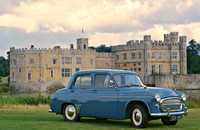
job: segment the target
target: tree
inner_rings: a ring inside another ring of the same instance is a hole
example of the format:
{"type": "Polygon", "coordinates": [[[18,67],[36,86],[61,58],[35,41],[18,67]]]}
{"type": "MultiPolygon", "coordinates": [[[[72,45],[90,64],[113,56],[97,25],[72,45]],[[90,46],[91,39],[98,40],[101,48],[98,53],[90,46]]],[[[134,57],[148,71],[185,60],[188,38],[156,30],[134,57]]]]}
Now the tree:
{"type": "Polygon", "coordinates": [[[94,46],[89,47],[90,49],[95,50],[97,51],[95,52],[111,52],[111,47],[112,46],[108,47],[104,44],[101,44],[101,45],[97,47],[92,47],[94,46]]]}
{"type": "Polygon", "coordinates": [[[2,56],[0,56],[0,76],[4,77],[5,76],[9,75],[9,60],[7,60],[2,56]]]}
{"type": "Polygon", "coordinates": [[[200,44],[198,44],[194,39],[189,42],[189,46],[187,46],[187,68],[188,74],[200,74],[200,54],[199,56],[200,48],[200,44]]]}

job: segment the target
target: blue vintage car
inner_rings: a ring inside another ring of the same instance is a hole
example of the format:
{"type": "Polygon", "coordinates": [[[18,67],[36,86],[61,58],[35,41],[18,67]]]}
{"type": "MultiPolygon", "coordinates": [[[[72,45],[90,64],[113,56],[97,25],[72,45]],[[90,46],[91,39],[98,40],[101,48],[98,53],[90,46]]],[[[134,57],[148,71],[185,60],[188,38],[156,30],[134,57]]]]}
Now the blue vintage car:
{"type": "Polygon", "coordinates": [[[146,127],[149,120],[161,119],[164,125],[175,125],[182,116],[188,114],[187,106],[185,107],[186,96],[184,93],[177,91],[168,89],[152,87],[147,87],[143,84],[141,80],[137,74],[131,71],[115,70],[90,70],[88,71],[84,71],[76,72],[71,78],[68,84],[67,88],[59,90],[51,96],[50,103],[50,107],[49,112],[53,112],[57,114],[62,114],[65,120],[70,122],[73,121],[78,121],[82,117],[91,117],[105,119],[125,119],[130,118],[133,127],[142,128],[146,127]]]}

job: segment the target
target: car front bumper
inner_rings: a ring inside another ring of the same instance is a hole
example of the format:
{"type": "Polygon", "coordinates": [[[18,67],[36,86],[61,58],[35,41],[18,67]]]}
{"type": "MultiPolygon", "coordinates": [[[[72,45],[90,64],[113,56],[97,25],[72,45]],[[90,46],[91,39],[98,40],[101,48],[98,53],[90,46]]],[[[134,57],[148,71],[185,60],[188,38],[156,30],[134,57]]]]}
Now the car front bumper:
{"type": "Polygon", "coordinates": [[[175,115],[185,115],[185,117],[188,113],[187,107],[185,107],[184,111],[176,112],[170,112],[170,109],[168,109],[168,111],[164,113],[151,113],[151,116],[154,117],[169,117],[175,115]]]}

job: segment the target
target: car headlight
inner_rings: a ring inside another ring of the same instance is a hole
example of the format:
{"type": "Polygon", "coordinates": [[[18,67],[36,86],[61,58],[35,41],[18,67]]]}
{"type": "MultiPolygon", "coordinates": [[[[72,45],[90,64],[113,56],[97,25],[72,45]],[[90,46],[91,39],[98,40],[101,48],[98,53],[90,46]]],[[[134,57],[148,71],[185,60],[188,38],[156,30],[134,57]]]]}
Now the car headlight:
{"type": "Polygon", "coordinates": [[[184,101],[186,101],[186,95],[184,94],[181,95],[181,100],[184,101]]]}
{"type": "Polygon", "coordinates": [[[157,102],[160,102],[161,100],[160,95],[158,94],[156,94],[155,98],[157,102]]]}

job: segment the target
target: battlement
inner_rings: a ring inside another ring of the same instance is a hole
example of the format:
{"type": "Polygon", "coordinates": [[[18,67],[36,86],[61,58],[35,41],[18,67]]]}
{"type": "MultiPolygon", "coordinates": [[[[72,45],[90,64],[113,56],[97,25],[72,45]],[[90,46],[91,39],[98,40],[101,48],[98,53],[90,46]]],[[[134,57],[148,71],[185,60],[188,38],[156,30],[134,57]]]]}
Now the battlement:
{"type": "Polygon", "coordinates": [[[11,47],[10,50],[11,53],[16,53],[14,54],[20,53],[18,54],[29,53],[59,53],[57,52],[62,53],[78,53],[78,54],[82,53],[91,54],[89,53],[93,53],[97,52],[95,50],[87,49],[82,50],[78,49],[77,49],[61,48],[60,46],[56,46],[53,48],[34,48],[34,47],[32,44],[30,49],[24,48],[15,49],[15,47],[11,47]]]}

